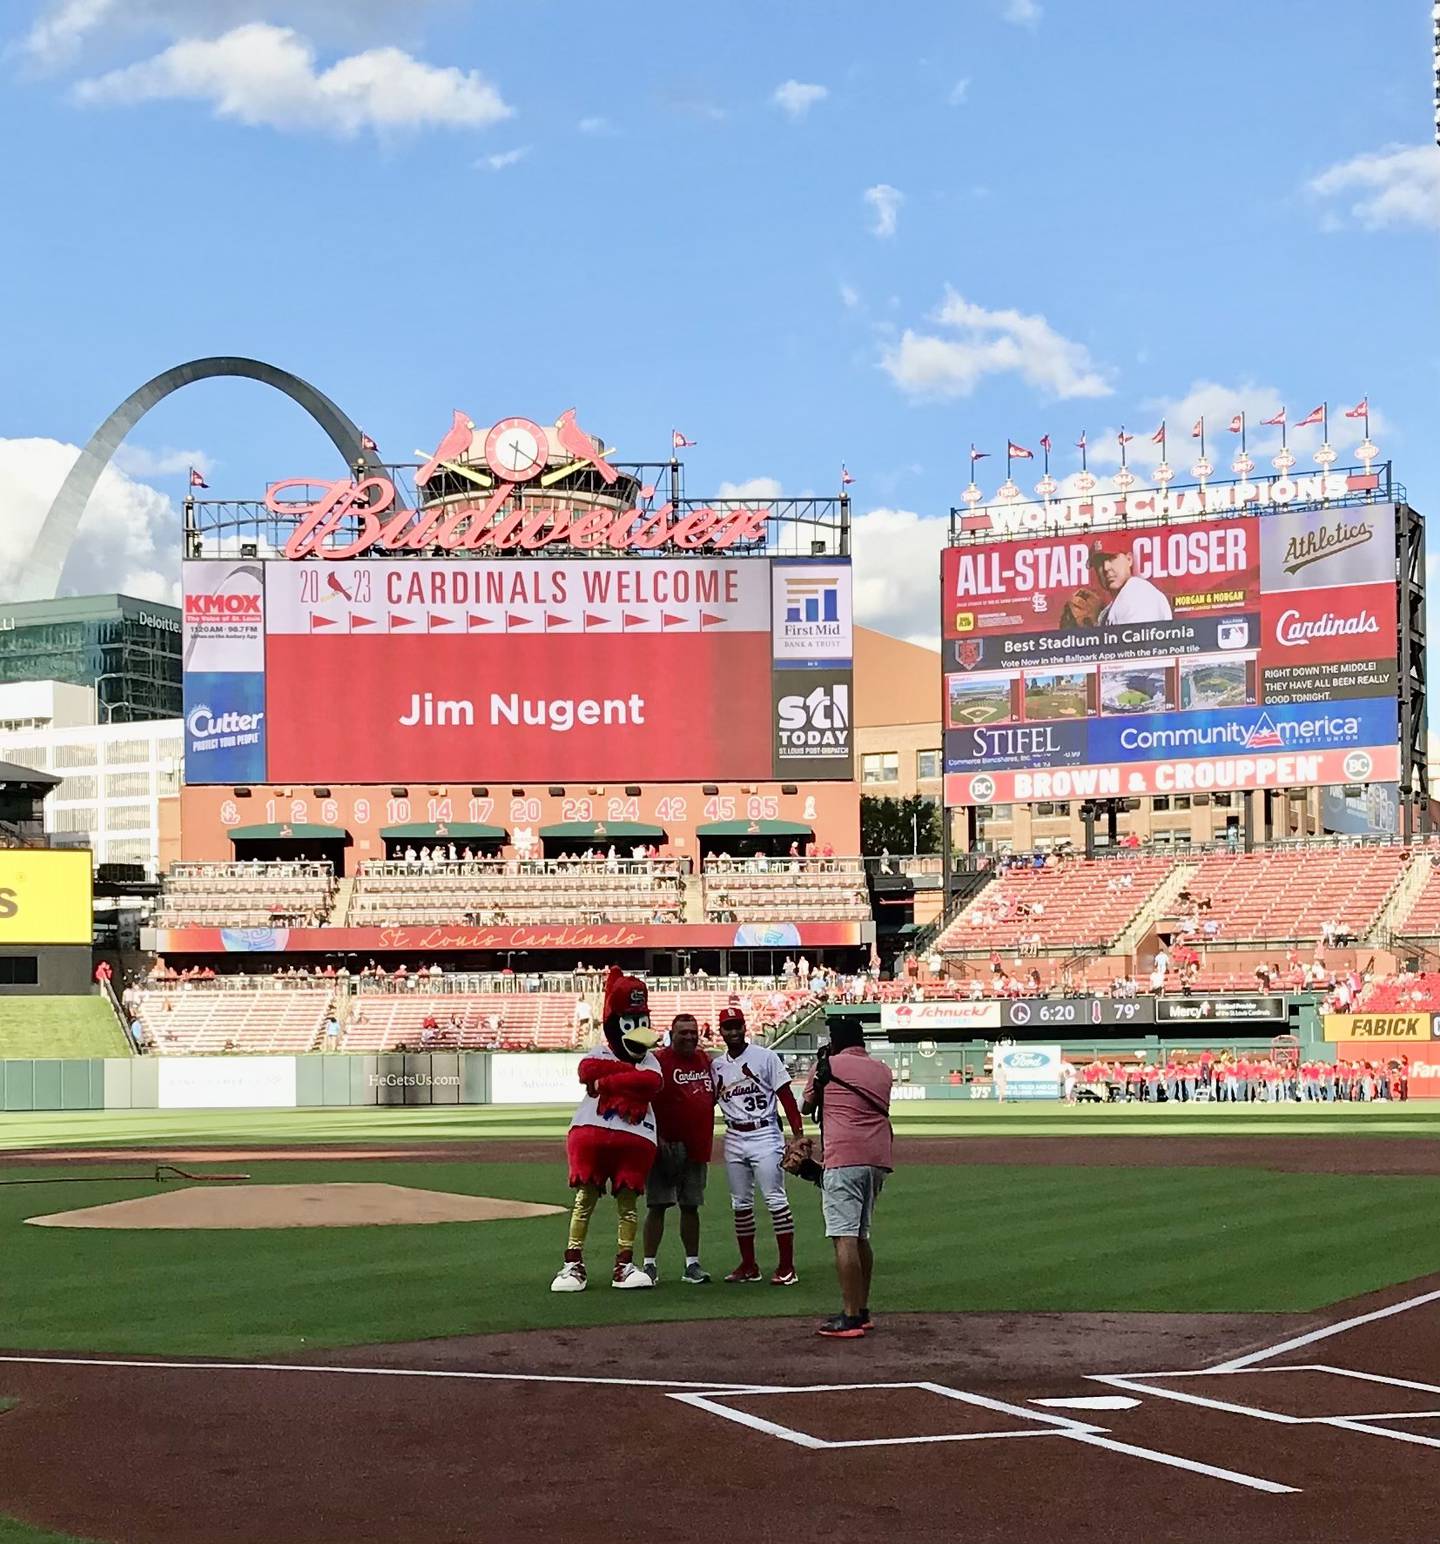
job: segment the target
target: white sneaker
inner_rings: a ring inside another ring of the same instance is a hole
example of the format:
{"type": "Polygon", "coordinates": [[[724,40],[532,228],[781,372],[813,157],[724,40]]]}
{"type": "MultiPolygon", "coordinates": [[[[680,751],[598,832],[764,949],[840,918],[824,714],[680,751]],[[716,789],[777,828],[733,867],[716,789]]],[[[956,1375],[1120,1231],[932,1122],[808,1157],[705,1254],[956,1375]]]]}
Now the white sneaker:
{"type": "Polygon", "coordinates": [[[655,1285],[645,1270],[632,1262],[615,1268],[611,1285],[618,1289],[650,1289],[655,1285]]]}
{"type": "Polygon", "coordinates": [[[587,1274],[583,1262],[566,1262],[552,1281],[550,1290],[555,1293],[585,1291],[587,1284],[587,1274]]]}

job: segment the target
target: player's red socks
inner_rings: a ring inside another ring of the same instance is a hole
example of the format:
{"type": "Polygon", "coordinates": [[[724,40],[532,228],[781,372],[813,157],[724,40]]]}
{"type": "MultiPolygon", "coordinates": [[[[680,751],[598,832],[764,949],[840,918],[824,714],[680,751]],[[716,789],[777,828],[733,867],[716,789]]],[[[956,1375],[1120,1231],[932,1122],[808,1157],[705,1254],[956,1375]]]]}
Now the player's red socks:
{"type": "Polygon", "coordinates": [[[776,1221],[776,1239],[778,1251],[778,1270],[780,1274],[788,1274],[794,1271],[794,1240],[793,1221],[782,1231],[781,1219],[777,1216],[776,1221]]]}
{"type": "Polygon", "coordinates": [[[740,1254],[740,1262],[743,1267],[750,1268],[756,1267],[755,1241],[755,1219],[753,1209],[735,1210],[734,1217],[735,1231],[740,1254]]]}

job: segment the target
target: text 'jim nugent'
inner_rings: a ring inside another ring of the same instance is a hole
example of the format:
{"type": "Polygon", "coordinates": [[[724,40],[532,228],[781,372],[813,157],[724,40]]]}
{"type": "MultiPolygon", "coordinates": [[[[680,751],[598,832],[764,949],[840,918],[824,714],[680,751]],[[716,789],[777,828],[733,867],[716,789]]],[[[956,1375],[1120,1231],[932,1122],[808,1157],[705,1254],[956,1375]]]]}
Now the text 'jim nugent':
{"type": "MultiPolygon", "coordinates": [[[[561,734],[577,726],[645,725],[645,699],[636,692],[626,697],[601,699],[522,698],[518,693],[489,693],[487,702],[488,724],[494,728],[502,725],[542,727],[561,734]]],[[[470,699],[443,699],[428,693],[412,693],[406,710],[397,720],[402,727],[433,726],[474,726],[476,721],[475,702],[470,699]]]]}

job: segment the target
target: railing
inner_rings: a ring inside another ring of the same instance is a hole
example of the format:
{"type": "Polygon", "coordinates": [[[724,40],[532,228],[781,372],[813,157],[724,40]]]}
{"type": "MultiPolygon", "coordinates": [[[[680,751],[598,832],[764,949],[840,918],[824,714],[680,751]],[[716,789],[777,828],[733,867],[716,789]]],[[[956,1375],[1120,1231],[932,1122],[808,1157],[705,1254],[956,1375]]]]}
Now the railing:
{"type": "Polygon", "coordinates": [[[450,858],[422,860],[418,856],[414,859],[402,858],[363,861],[359,869],[359,878],[411,878],[421,875],[449,875],[500,879],[524,876],[602,878],[618,875],[677,879],[693,870],[689,857],[633,858],[582,857],[543,859],[450,858]]]}
{"type": "Polygon", "coordinates": [[[864,878],[867,861],[859,857],[767,855],[736,857],[721,853],[706,857],[703,867],[703,876],[707,880],[724,876],[773,876],[822,874],[828,876],[848,876],[858,882],[864,878]]]}
{"type": "Polygon", "coordinates": [[[168,879],[232,879],[303,878],[333,881],[335,877],[333,864],[328,861],[261,861],[207,862],[187,860],[174,862],[166,874],[168,879]]]}

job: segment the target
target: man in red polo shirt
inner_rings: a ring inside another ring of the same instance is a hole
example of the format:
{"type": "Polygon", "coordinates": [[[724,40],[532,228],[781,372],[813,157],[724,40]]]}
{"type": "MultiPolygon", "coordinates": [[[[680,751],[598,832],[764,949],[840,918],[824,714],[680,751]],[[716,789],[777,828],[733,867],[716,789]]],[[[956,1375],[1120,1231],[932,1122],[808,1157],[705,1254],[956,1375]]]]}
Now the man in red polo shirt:
{"type": "Polygon", "coordinates": [[[681,1238],[686,1262],[679,1279],[685,1284],[708,1284],[711,1279],[700,1264],[700,1217],[714,1140],[715,1098],[709,1056],[699,1048],[699,1026],[693,1014],[678,1014],[672,1021],[669,1046],[656,1049],[664,1081],[652,1104],[657,1123],[658,1152],[646,1187],[647,1212],[644,1227],[644,1270],[658,1283],[657,1252],[663,1237],[666,1209],[679,1205],[681,1238]]]}

